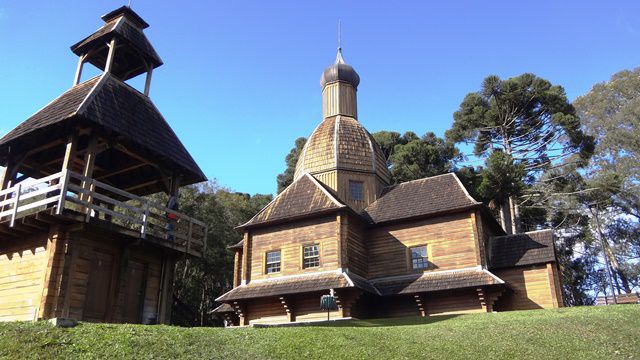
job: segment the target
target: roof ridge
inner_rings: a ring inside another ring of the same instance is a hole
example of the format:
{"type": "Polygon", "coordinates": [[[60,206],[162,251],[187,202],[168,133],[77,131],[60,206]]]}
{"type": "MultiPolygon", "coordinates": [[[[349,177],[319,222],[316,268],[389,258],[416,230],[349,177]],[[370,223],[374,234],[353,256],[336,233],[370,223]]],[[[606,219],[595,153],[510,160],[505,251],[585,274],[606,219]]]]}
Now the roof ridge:
{"type": "Polygon", "coordinates": [[[99,76],[100,78],[88,93],[83,100],[79,105],[75,112],[72,113],[71,116],[76,115],[81,113],[86,109],[88,105],[94,98],[98,88],[103,86],[103,85],[110,76],[111,75],[106,72],[99,76]]]}

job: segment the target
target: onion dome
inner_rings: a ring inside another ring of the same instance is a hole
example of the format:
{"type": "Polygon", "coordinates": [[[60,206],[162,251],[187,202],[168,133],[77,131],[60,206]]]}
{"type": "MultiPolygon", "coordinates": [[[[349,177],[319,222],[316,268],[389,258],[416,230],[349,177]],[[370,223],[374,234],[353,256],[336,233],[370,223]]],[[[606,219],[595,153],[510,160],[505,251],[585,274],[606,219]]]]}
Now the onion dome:
{"type": "Polygon", "coordinates": [[[348,83],[356,89],[359,84],[360,80],[359,76],[352,66],[346,64],[343,58],[341,48],[338,48],[338,52],[334,63],[325,69],[321,77],[320,83],[323,89],[327,84],[340,81],[348,83]]]}
{"type": "Polygon", "coordinates": [[[342,170],[374,174],[384,183],[390,183],[390,174],[386,164],[385,158],[379,146],[368,131],[353,117],[337,115],[325,119],[314,131],[310,136],[302,151],[297,163],[293,179],[297,179],[306,173],[315,174],[335,170],[342,170]]]}

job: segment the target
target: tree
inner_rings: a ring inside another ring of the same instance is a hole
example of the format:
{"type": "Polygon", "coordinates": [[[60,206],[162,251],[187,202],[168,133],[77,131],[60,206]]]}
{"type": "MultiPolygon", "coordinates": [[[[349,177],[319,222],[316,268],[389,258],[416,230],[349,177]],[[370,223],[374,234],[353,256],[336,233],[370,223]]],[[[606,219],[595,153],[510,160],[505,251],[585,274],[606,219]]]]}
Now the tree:
{"type": "Polygon", "coordinates": [[[201,258],[185,258],[177,263],[174,282],[174,297],[189,310],[188,315],[174,316],[174,321],[181,325],[203,325],[212,324],[216,322],[211,313],[217,304],[213,301],[216,297],[232,288],[234,254],[227,247],[241,241],[243,235],[234,228],[247,221],[268,203],[272,199],[272,195],[253,195],[233,192],[227,189],[221,188],[216,182],[210,182],[203,186],[192,186],[181,189],[179,199],[180,211],[190,216],[204,221],[208,227],[208,242],[207,249],[201,258]]]}
{"type": "MultiPolygon", "coordinates": [[[[445,133],[447,140],[457,143],[461,142],[474,143],[474,155],[486,159],[498,149],[504,153],[503,160],[522,167],[523,173],[505,173],[500,175],[513,185],[508,186],[513,190],[507,193],[507,199],[500,205],[501,219],[510,220],[503,225],[507,231],[519,232],[519,207],[518,198],[521,187],[514,184],[521,182],[530,183],[536,174],[550,168],[573,154],[581,155],[575,159],[584,164],[592,152],[594,144],[593,138],[583,133],[573,107],[568,101],[563,88],[531,74],[523,74],[517,77],[503,80],[496,76],[485,77],[480,91],[467,94],[454,115],[453,127],[445,133]]],[[[503,168],[508,169],[511,165],[505,164],[503,168]]]]}
{"type": "Polygon", "coordinates": [[[453,144],[449,143],[438,137],[430,131],[420,138],[414,132],[407,132],[401,136],[398,132],[381,131],[373,134],[374,139],[378,142],[385,156],[394,181],[398,183],[446,173],[454,170],[454,161],[459,159],[459,153],[453,144]]]}
{"type": "Polygon", "coordinates": [[[303,149],[306,143],[307,139],[303,137],[300,137],[295,140],[295,145],[290,151],[285,158],[285,162],[287,166],[284,172],[277,176],[277,192],[280,193],[293,182],[294,178],[295,169],[299,156],[303,149]]]}
{"type": "Polygon", "coordinates": [[[640,270],[640,196],[640,68],[631,71],[625,70],[614,74],[608,82],[596,84],[589,92],[575,101],[576,111],[583,121],[585,132],[599,139],[594,154],[585,174],[592,185],[609,196],[596,202],[597,206],[593,210],[602,217],[602,235],[608,248],[606,255],[612,266],[616,281],[620,281],[619,287],[628,293],[633,287],[638,286],[640,270]]]}

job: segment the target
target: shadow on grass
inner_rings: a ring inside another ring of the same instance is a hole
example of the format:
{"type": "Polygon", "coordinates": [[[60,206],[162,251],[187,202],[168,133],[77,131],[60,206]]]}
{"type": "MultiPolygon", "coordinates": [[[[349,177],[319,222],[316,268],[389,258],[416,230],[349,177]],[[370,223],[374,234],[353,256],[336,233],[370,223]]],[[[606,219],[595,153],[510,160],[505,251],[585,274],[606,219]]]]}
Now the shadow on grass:
{"type": "Polygon", "coordinates": [[[380,327],[403,326],[423,325],[448,320],[456,317],[460,315],[439,315],[437,316],[421,317],[413,316],[409,317],[389,318],[368,319],[358,320],[343,320],[310,324],[305,326],[322,327],[380,327]]]}

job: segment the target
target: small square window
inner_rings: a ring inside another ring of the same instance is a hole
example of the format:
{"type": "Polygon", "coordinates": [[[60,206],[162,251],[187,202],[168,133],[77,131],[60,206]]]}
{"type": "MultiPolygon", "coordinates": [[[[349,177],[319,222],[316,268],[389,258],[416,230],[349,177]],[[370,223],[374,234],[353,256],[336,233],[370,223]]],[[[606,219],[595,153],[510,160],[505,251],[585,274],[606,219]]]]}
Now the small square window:
{"type": "Polygon", "coordinates": [[[350,198],[353,200],[360,201],[364,200],[363,186],[363,182],[359,181],[351,181],[350,179],[349,184],[349,188],[350,198]]]}
{"type": "Polygon", "coordinates": [[[427,269],[428,267],[427,250],[427,246],[418,246],[410,248],[412,267],[414,269],[427,269]]]}
{"type": "Polygon", "coordinates": [[[281,266],[281,254],[280,250],[276,250],[278,251],[267,252],[266,255],[266,266],[265,270],[267,274],[275,273],[280,272],[281,266]]]}
{"type": "Polygon", "coordinates": [[[321,266],[320,265],[319,245],[312,245],[308,246],[304,246],[303,251],[303,268],[309,268],[321,266]]]}

